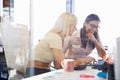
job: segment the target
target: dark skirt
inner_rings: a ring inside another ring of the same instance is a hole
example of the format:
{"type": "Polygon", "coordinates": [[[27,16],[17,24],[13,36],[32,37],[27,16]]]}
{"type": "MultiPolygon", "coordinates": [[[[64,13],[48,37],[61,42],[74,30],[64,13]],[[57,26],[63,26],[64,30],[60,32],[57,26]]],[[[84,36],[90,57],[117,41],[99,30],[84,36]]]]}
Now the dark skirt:
{"type": "Polygon", "coordinates": [[[41,74],[52,71],[50,69],[42,68],[41,68],[30,67],[26,69],[26,72],[25,77],[29,77],[41,74]]]}

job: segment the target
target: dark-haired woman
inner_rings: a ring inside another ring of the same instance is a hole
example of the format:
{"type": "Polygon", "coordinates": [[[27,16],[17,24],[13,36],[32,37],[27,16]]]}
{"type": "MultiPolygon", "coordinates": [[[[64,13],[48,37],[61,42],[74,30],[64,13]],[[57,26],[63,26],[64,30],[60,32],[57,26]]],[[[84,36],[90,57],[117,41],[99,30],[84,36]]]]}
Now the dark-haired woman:
{"type": "Polygon", "coordinates": [[[101,43],[100,41],[99,34],[98,30],[100,21],[99,17],[95,14],[91,14],[87,16],[84,23],[83,27],[79,30],[75,31],[72,36],[73,37],[66,37],[65,42],[64,40],[65,44],[64,46],[63,53],[64,53],[66,58],[78,59],[79,57],[81,60],[81,64],[90,62],[95,60],[94,58],[89,56],[89,55],[93,50],[94,49],[96,48],[97,51],[99,56],[104,59],[106,57],[105,53],[106,55],[104,48],[101,43]]]}

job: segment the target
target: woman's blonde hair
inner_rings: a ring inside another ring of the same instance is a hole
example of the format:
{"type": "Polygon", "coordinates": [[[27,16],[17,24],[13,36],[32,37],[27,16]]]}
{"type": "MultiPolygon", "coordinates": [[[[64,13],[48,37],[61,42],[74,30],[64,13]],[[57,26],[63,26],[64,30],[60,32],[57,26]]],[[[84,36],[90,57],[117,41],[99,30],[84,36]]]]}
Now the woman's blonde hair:
{"type": "Polygon", "coordinates": [[[66,12],[64,13],[62,13],[58,18],[55,24],[51,30],[48,32],[54,32],[58,34],[62,34],[62,36],[65,36],[63,37],[68,36],[69,36],[69,34],[70,30],[69,32],[70,25],[77,23],[77,18],[74,14],[66,12]]]}

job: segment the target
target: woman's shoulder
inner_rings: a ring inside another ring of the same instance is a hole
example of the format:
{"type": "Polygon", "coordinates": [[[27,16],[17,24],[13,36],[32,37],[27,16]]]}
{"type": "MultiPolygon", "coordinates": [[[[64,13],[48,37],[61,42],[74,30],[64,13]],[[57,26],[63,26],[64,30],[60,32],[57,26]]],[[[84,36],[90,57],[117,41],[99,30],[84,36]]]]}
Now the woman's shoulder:
{"type": "Polygon", "coordinates": [[[46,37],[47,39],[56,40],[62,40],[59,34],[51,32],[47,34],[46,37]]]}
{"type": "Polygon", "coordinates": [[[47,34],[47,36],[54,37],[54,38],[59,37],[60,39],[60,35],[56,33],[50,32],[47,34]]]}
{"type": "Polygon", "coordinates": [[[81,42],[80,37],[71,36],[69,40],[70,43],[73,44],[80,44],[81,42]]]}

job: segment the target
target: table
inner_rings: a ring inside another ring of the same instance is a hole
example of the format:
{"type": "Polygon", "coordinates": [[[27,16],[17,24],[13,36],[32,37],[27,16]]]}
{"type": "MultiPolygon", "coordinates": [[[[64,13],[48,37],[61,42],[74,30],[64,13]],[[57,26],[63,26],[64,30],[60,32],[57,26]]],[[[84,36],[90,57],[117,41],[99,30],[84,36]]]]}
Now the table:
{"type": "Polygon", "coordinates": [[[74,70],[73,72],[66,72],[62,69],[53,71],[39,75],[38,75],[24,79],[21,80],[99,80],[99,78],[97,76],[98,70],[94,69],[92,69],[89,65],[86,69],[82,70],[77,70],[79,71],[74,70]]]}

